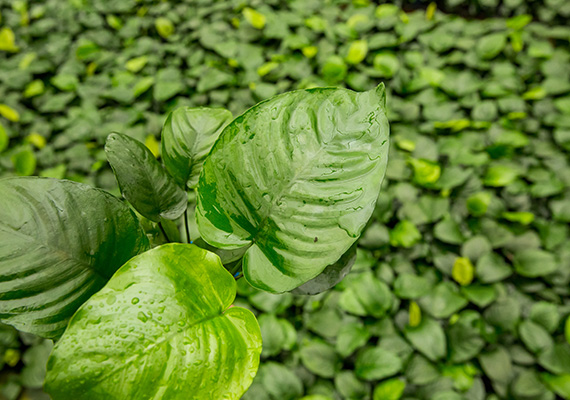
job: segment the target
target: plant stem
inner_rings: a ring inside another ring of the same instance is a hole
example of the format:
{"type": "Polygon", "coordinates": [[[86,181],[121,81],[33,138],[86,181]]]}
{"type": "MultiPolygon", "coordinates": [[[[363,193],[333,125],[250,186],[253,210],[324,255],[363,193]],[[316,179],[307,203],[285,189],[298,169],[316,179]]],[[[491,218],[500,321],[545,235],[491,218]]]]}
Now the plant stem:
{"type": "Polygon", "coordinates": [[[158,225],[167,242],[170,243],[171,243],[171,241],[168,236],[161,222],[158,222],[158,225]]]}
{"type": "Polygon", "coordinates": [[[186,234],[187,243],[191,243],[191,239],[190,235],[188,219],[188,215],[187,210],[189,209],[186,209],[184,213],[184,222],[186,234]]]}

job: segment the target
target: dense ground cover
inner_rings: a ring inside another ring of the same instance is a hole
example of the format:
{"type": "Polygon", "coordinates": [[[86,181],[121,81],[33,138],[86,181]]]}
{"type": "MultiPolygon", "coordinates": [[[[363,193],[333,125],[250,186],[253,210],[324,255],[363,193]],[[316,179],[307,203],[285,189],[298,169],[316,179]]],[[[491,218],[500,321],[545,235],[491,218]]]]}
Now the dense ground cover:
{"type": "MultiPolygon", "coordinates": [[[[119,193],[102,148],[106,135],[116,130],[143,141],[158,155],[157,137],[167,113],[180,106],[226,106],[236,115],[258,101],[287,90],[334,84],[364,91],[383,81],[387,84],[392,137],[389,169],[373,220],[363,236],[353,271],[333,291],[310,297],[292,294],[275,295],[256,291],[240,280],[239,303],[258,313],[264,339],[261,369],[245,399],[298,399],[311,394],[313,400],[332,399],[547,399],[570,397],[570,308],[570,249],[568,239],[570,216],[570,35],[568,2],[450,1],[441,6],[479,17],[473,20],[441,13],[432,4],[405,4],[406,13],[394,5],[377,6],[365,1],[162,2],[51,0],[39,4],[0,0],[0,176],[37,174],[81,181],[119,193]],[[480,18],[496,10],[503,18],[480,18]]],[[[0,331],[1,397],[40,399],[45,361],[52,344],[3,326],[0,331]]]]}

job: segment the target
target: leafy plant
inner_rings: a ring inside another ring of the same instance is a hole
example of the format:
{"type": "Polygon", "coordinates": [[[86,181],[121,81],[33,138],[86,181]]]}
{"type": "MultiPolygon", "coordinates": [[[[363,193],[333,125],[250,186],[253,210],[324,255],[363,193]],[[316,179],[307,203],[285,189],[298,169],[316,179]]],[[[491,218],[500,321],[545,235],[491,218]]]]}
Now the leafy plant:
{"type": "Polygon", "coordinates": [[[374,209],[387,165],[388,134],[383,84],[372,91],[357,93],[346,89],[320,88],[290,92],[260,103],[230,122],[230,112],[213,109],[179,109],[171,114],[164,125],[163,167],[146,146],[125,134],[111,133],[104,148],[124,197],[139,214],[138,218],[125,203],[103,191],[78,183],[50,178],[7,178],[0,180],[0,188],[6,195],[0,225],[0,267],[3,289],[0,295],[0,320],[28,332],[57,340],[47,364],[46,391],[55,399],[189,398],[239,399],[252,382],[258,368],[261,350],[261,330],[252,312],[232,305],[236,295],[236,280],[243,275],[252,286],[272,292],[285,292],[303,285],[305,291],[317,293],[335,285],[355,262],[355,244],[374,209]],[[191,244],[187,189],[197,191],[197,227],[201,236],[191,244]],[[186,243],[163,243],[180,236],[175,223],[182,216],[186,243]],[[155,223],[160,232],[153,235],[155,223]]]}

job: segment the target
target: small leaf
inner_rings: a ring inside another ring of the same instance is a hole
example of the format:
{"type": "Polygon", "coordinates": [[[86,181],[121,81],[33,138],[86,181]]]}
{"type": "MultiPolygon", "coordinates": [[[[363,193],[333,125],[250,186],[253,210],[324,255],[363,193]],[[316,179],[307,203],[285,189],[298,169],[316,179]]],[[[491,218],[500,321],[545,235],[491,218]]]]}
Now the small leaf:
{"type": "Polygon", "coordinates": [[[429,185],[434,183],[438,180],[441,175],[441,167],[437,164],[428,160],[420,159],[410,159],[410,163],[414,170],[414,181],[421,185],[429,185]]]}
{"type": "Polygon", "coordinates": [[[347,63],[355,65],[361,63],[365,59],[368,52],[368,45],[366,40],[358,40],[351,43],[348,50],[348,53],[345,59],[347,63]]]}
{"type": "Polygon", "coordinates": [[[73,317],[68,328],[50,356],[45,387],[54,400],[105,398],[111,400],[142,398],[160,398],[164,400],[188,399],[189,393],[196,399],[219,399],[238,400],[250,385],[258,368],[261,349],[261,336],[258,324],[251,312],[239,307],[229,308],[236,296],[236,283],[216,255],[192,245],[178,244],[166,244],[133,258],[117,271],[108,284],[79,309],[73,317]],[[176,384],[165,384],[163,379],[176,384]]]}
{"type": "Polygon", "coordinates": [[[136,140],[128,136],[116,133],[112,133],[108,136],[105,148],[108,160],[112,167],[123,195],[140,214],[153,221],[159,222],[161,218],[176,220],[185,211],[188,201],[186,192],[179,187],[161,166],[148,148],[136,140]]]}
{"type": "Polygon", "coordinates": [[[14,153],[11,157],[11,160],[14,167],[16,173],[21,176],[29,176],[34,174],[36,167],[37,162],[33,151],[27,146],[14,153]]]}
{"type": "Polygon", "coordinates": [[[413,328],[419,326],[421,322],[422,318],[421,310],[418,304],[414,301],[412,301],[411,303],[410,301],[409,312],[409,326],[413,328]]]}
{"type": "Polygon", "coordinates": [[[19,52],[19,47],[15,45],[15,36],[12,30],[8,27],[3,27],[5,28],[0,29],[0,51],[13,52],[19,52]]]}
{"type": "Polygon", "coordinates": [[[373,395],[373,400],[399,400],[403,394],[406,384],[403,380],[396,378],[391,378],[393,379],[386,380],[380,383],[375,387],[373,395]]]}
{"type": "Polygon", "coordinates": [[[514,260],[515,271],[520,275],[533,278],[534,277],[549,275],[557,270],[560,267],[555,258],[551,253],[537,249],[529,249],[516,253],[514,260]]]}
{"type": "Polygon", "coordinates": [[[390,351],[377,347],[372,348],[367,348],[360,352],[357,357],[355,363],[355,372],[357,376],[362,379],[371,381],[378,380],[394,375],[400,371],[402,367],[402,362],[396,354],[390,351]]]}
{"type": "Polygon", "coordinates": [[[232,113],[224,109],[204,108],[178,108],[169,115],[162,130],[162,155],[165,166],[170,175],[181,185],[187,185],[191,188],[195,188],[205,159],[224,128],[232,119],[232,113]]]}
{"type": "Polygon", "coordinates": [[[446,353],[446,337],[440,323],[433,319],[428,317],[424,317],[419,325],[414,327],[410,326],[406,326],[404,329],[404,334],[413,347],[429,359],[435,361],[445,357],[446,353]]]}
{"type": "Polygon", "coordinates": [[[0,285],[0,319],[24,331],[50,338],[58,338],[63,332],[69,319],[81,304],[101,288],[117,269],[131,257],[148,248],[148,241],[134,214],[127,205],[105,192],[79,183],[36,177],[30,178],[9,178],[0,180],[0,189],[3,205],[0,209],[0,274],[2,278],[0,285]]]}
{"type": "Polygon", "coordinates": [[[468,211],[474,216],[478,217],[484,215],[487,211],[489,205],[491,201],[491,195],[486,192],[479,192],[472,195],[467,199],[466,204],[468,211]]]}
{"type": "Polygon", "coordinates": [[[17,122],[20,120],[20,116],[18,112],[14,109],[5,104],[0,104],[0,115],[12,122],[17,122]]]}
{"type": "Polygon", "coordinates": [[[244,17],[249,24],[253,27],[257,29],[264,29],[266,22],[266,17],[261,13],[249,7],[245,7],[242,12],[244,17]]]}
{"type": "Polygon", "coordinates": [[[8,147],[10,139],[5,129],[1,123],[0,124],[0,153],[2,153],[8,147]]]}
{"type": "Polygon", "coordinates": [[[452,271],[452,276],[454,280],[458,283],[463,286],[467,286],[473,281],[474,273],[474,268],[469,258],[463,257],[459,257],[455,260],[452,271]]]}
{"type": "Polygon", "coordinates": [[[160,36],[166,39],[171,36],[174,32],[175,29],[173,23],[168,19],[164,17],[160,17],[156,19],[155,23],[155,27],[160,36]]]}
{"type": "Polygon", "coordinates": [[[401,220],[390,232],[390,244],[395,247],[400,247],[409,248],[416,244],[422,238],[421,234],[415,225],[409,221],[405,220],[401,220]]]}

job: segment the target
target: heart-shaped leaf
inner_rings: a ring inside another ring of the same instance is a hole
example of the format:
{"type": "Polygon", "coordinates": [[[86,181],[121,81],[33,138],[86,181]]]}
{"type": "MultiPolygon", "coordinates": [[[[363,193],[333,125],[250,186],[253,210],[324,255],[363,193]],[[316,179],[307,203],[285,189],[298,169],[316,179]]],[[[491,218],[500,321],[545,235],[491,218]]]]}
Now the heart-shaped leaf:
{"type": "Polygon", "coordinates": [[[0,320],[14,326],[20,330],[55,339],[63,333],[70,317],[89,297],[103,287],[117,269],[130,258],[148,248],[148,241],[136,217],[127,205],[104,191],[74,182],[53,179],[29,177],[25,178],[8,178],[0,180],[1,205],[0,212],[0,320]]]}
{"type": "Polygon", "coordinates": [[[182,215],[186,209],[188,201],[186,192],[179,187],[156,159],[150,150],[140,142],[126,135],[112,132],[107,138],[105,150],[109,162],[114,172],[123,195],[140,214],[153,221],[159,222],[161,218],[172,220],[176,219],[182,215]]]}
{"type": "Polygon", "coordinates": [[[236,307],[229,308],[236,295],[236,282],[216,255],[193,245],[179,244],[166,244],[133,258],[116,273],[106,286],[79,309],[62,338],[57,344],[49,360],[45,388],[54,400],[100,400],[149,399],[176,400],[189,399],[238,400],[250,385],[257,371],[261,349],[261,335],[259,326],[251,311],[236,307]]]}
{"type": "Polygon", "coordinates": [[[196,187],[203,163],[206,157],[225,126],[230,122],[233,116],[229,110],[200,107],[201,108],[178,108],[169,115],[162,130],[162,155],[165,166],[170,175],[181,185],[187,185],[191,188],[196,187]]]}
{"type": "Polygon", "coordinates": [[[222,248],[235,248],[253,244],[245,254],[243,262],[244,276],[253,287],[273,292],[289,291],[317,276],[329,265],[335,263],[359,237],[373,210],[386,169],[389,129],[385,111],[385,87],[381,85],[374,90],[362,93],[338,88],[318,88],[285,93],[257,105],[235,119],[227,126],[204,164],[198,187],[197,221],[202,238],[212,245],[222,248]]]}

